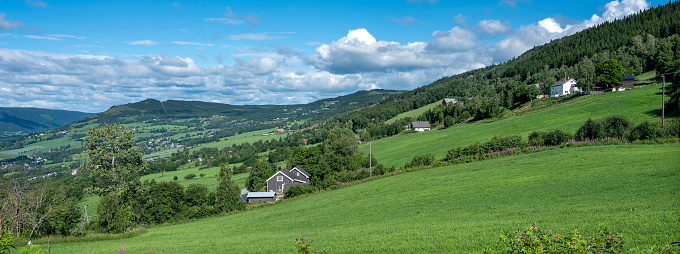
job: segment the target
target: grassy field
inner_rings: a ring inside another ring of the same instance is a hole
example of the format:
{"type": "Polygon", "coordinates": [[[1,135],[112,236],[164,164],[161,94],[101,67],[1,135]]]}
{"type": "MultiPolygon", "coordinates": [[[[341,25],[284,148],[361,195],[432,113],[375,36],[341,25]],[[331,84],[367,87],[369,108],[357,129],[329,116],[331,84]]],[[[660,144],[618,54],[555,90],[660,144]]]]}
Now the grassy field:
{"type": "MultiPolygon", "coordinates": [[[[514,117],[510,117],[486,122],[485,121],[461,125],[451,128],[404,135],[386,138],[374,141],[372,145],[373,154],[378,161],[388,166],[401,167],[415,155],[429,153],[440,159],[444,157],[448,149],[490,139],[495,135],[499,136],[520,134],[525,137],[534,130],[549,131],[560,129],[574,134],[589,117],[596,120],[612,115],[624,115],[637,124],[644,121],[660,122],[660,112],[661,102],[660,85],[652,85],[619,92],[598,94],[580,97],[568,102],[562,103],[543,109],[514,117]]],[[[359,150],[368,155],[368,145],[362,145],[359,150]]]]}
{"type": "Polygon", "coordinates": [[[442,101],[440,100],[414,110],[408,111],[400,114],[386,121],[384,121],[388,124],[390,124],[395,121],[401,119],[408,117],[414,118],[422,114],[428,110],[442,104],[442,101]]]}
{"type": "MultiPolygon", "coordinates": [[[[463,253],[480,250],[485,247],[502,248],[498,238],[501,230],[516,231],[534,223],[542,228],[565,234],[574,229],[585,235],[595,235],[599,224],[605,224],[614,232],[622,233],[626,241],[625,249],[637,246],[663,245],[679,240],[680,232],[680,166],[677,162],[680,144],[596,146],[550,150],[542,152],[424,170],[379,179],[303,198],[284,201],[245,212],[188,223],[153,227],[140,236],[122,240],[126,251],[130,253],[146,253],[151,247],[155,253],[267,253],[294,252],[294,238],[303,234],[312,238],[314,250],[325,250],[331,253],[417,253],[434,252],[426,237],[435,235],[437,248],[441,253],[463,253]]],[[[110,249],[117,250],[121,240],[110,240],[52,244],[51,250],[55,253],[104,253],[110,249]]]]}
{"type": "Polygon", "coordinates": [[[217,142],[207,143],[193,149],[200,149],[205,147],[210,148],[217,148],[221,149],[227,146],[231,146],[233,144],[242,144],[247,142],[251,144],[258,141],[262,141],[274,139],[278,139],[279,137],[284,138],[287,134],[274,135],[270,135],[264,136],[261,134],[276,132],[276,128],[268,129],[250,132],[243,133],[228,137],[217,142]]]}
{"type": "MultiPolygon", "coordinates": [[[[178,178],[177,182],[186,187],[192,184],[199,184],[206,185],[210,191],[214,191],[217,186],[217,180],[216,175],[219,173],[220,167],[211,167],[203,169],[198,169],[202,167],[193,167],[175,171],[164,172],[163,174],[157,173],[146,175],[141,177],[141,181],[154,179],[157,182],[162,182],[173,181],[174,175],[178,178]],[[183,177],[191,173],[196,174],[196,177],[190,180],[185,180],[183,177]],[[200,174],[205,173],[205,177],[201,178],[200,174]]],[[[245,180],[249,173],[243,173],[241,174],[235,174],[231,179],[241,188],[245,188],[245,180]]],[[[234,166],[238,167],[241,163],[235,164],[229,166],[230,168],[234,166]]]]}

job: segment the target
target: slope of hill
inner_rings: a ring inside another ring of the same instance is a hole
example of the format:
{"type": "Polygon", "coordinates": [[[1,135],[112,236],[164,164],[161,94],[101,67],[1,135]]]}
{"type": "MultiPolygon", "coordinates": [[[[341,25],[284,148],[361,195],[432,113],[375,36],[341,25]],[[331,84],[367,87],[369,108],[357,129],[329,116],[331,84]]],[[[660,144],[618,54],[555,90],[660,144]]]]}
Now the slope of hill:
{"type": "MultiPolygon", "coordinates": [[[[525,138],[531,131],[551,131],[558,129],[574,134],[588,118],[599,120],[612,115],[622,115],[630,119],[636,124],[646,121],[656,122],[660,120],[661,85],[652,85],[644,87],[639,87],[621,92],[596,94],[587,96],[577,97],[571,100],[533,112],[514,117],[503,118],[489,122],[481,121],[448,128],[385,138],[373,141],[372,148],[373,155],[382,163],[388,166],[402,167],[416,155],[430,153],[439,159],[443,158],[448,150],[458,146],[462,146],[479,141],[486,141],[495,136],[522,134],[525,138]]],[[[360,148],[364,153],[368,153],[368,147],[364,145],[360,148]]]]}
{"type": "Polygon", "coordinates": [[[122,122],[126,123],[142,121],[152,119],[162,119],[169,118],[176,119],[202,117],[209,117],[217,115],[232,119],[258,121],[263,121],[286,117],[303,117],[307,119],[316,119],[330,116],[337,113],[355,109],[373,104],[385,98],[403,91],[377,89],[369,91],[359,91],[348,95],[316,101],[308,104],[282,105],[235,105],[194,101],[186,101],[170,100],[162,102],[154,99],[149,99],[135,103],[116,106],[93,117],[108,122],[122,122]]]}
{"type": "Polygon", "coordinates": [[[4,134],[0,138],[2,140],[29,133],[43,131],[61,126],[68,123],[86,118],[87,117],[93,115],[93,113],[88,113],[72,111],[34,108],[4,107],[0,107],[0,134],[4,134]]]}
{"type": "MultiPolygon", "coordinates": [[[[585,235],[596,235],[598,224],[605,224],[614,232],[622,233],[626,241],[625,249],[670,244],[680,233],[680,214],[676,206],[680,199],[680,169],[673,154],[680,150],[680,144],[655,144],[651,145],[626,145],[568,148],[424,170],[383,178],[299,199],[285,201],[244,212],[186,223],[153,227],[142,235],[122,240],[126,252],[143,253],[152,248],[155,253],[262,253],[291,252],[295,250],[293,240],[300,235],[312,237],[314,250],[325,250],[331,253],[421,253],[434,252],[428,239],[436,238],[437,249],[443,253],[467,253],[488,247],[501,249],[498,236],[502,230],[516,231],[534,223],[540,227],[565,234],[574,229],[585,235]]],[[[52,238],[51,250],[57,253],[105,252],[110,249],[119,249],[121,239],[62,243],[55,244],[52,238]]]]}

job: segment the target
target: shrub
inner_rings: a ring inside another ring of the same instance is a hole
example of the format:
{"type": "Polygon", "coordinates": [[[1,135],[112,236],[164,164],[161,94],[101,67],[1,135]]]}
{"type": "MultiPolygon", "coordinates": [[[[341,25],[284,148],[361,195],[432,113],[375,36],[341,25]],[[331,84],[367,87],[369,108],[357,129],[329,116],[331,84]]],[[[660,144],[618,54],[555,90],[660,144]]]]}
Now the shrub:
{"type": "Polygon", "coordinates": [[[547,136],[545,140],[545,145],[552,145],[554,146],[559,145],[568,141],[571,139],[571,135],[568,133],[564,131],[558,129],[549,133],[547,136]]]}
{"type": "Polygon", "coordinates": [[[411,161],[405,166],[408,167],[412,167],[427,166],[432,165],[435,161],[435,160],[434,156],[427,153],[426,154],[418,155],[414,156],[411,161]]]}
{"type": "Polygon", "coordinates": [[[634,127],[631,131],[628,136],[628,140],[630,141],[648,139],[654,139],[660,137],[661,132],[658,126],[647,121],[644,122],[634,127]]]}
{"type": "Polygon", "coordinates": [[[680,119],[673,119],[666,122],[665,130],[664,130],[666,135],[670,137],[673,137],[680,138],[680,119]]]}
{"type": "Polygon", "coordinates": [[[175,175],[173,178],[174,181],[177,181],[178,179],[177,175],[176,177],[175,175]]]}
{"type": "Polygon", "coordinates": [[[502,240],[508,245],[502,253],[623,253],[623,239],[622,235],[609,232],[606,226],[601,225],[599,229],[600,235],[596,237],[585,237],[581,235],[574,229],[569,236],[563,237],[551,231],[545,232],[536,227],[536,224],[528,227],[520,235],[514,235],[504,232],[502,240]]]}
{"type": "Polygon", "coordinates": [[[600,123],[596,122],[589,118],[579,129],[576,133],[575,138],[578,140],[585,140],[587,139],[592,140],[604,137],[605,135],[604,126],[600,123]]]}
{"type": "Polygon", "coordinates": [[[548,133],[544,132],[537,131],[533,131],[528,137],[528,145],[531,146],[541,146],[545,145],[545,140],[547,139],[548,133]]]}
{"type": "Polygon", "coordinates": [[[627,118],[623,116],[619,115],[613,115],[615,116],[610,116],[605,119],[602,123],[603,127],[604,127],[605,135],[609,137],[624,137],[626,133],[633,125],[631,121],[627,118]]]}
{"type": "Polygon", "coordinates": [[[318,190],[319,189],[311,185],[294,185],[289,188],[285,193],[285,197],[287,198],[291,198],[297,196],[303,195],[304,194],[311,193],[318,190]]]}
{"type": "Polygon", "coordinates": [[[190,180],[196,177],[197,176],[193,173],[189,173],[191,174],[188,174],[185,176],[184,177],[185,180],[190,180]]]}

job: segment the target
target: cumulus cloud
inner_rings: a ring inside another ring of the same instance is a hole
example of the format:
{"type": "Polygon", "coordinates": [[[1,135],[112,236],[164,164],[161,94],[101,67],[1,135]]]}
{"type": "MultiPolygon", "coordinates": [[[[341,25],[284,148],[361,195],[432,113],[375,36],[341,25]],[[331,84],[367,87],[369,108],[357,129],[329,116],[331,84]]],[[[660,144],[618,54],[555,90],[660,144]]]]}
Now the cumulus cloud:
{"type": "Polygon", "coordinates": [[[453,22],[456,23],[460,25],[467,25],[466,16],[465,18],[462,14],[458,14],[454,17],[453,22]]]}
{"type": "Polygon", "coordinates": [[[457,27],[457,26],[448,31],[436,31],[432,33],[433,40],[431,44],[428,45],[428,48],[432,49],[439,52],[444,52],[459,51],[457,52],[472,50],[476,45],[480,45],[481,43],[477,37],[473,32],[463,28],[457,27]]]}
{"type": "MultiPolygon", "coordinates": [[[[410,89],[427,84],[437,79],[508,60],[535,46],[572,34],[605,21],[621,18],[648,7],[649,3],[633,0],[611,1],[602,13],[587,20],[572,23],[549,17],[512,30],[509,23],[492,20],[480,22],[475,26],[454,27],[449,30],[431,32],[431,38],[404,44],[375,37],[364,28],[349,30],[347,34],[329,43],[308,43],[317,47],[309,56],[287,46],[272,46],[267,50],[245,47],[233,47],[241,53],[226,56],[219,54],[212,56],[219,66],[199,67],[192,58],[161,55],[148,55],[126,60],[100,55],[78,55],[56,54],[28,50],[0,49],[0,106],[32,106],[78,110],[92,112],[102,111],[113,105],[139,101],[147,98],[209,101],[236,104],[280,104],[305,103],[320,99],[342,95],[365,89],[410,89]],[[494,43],[485,42],[479,37],[503,33],[505,37],[494,43]],[[235,64],[229,66],[221,65],[229,57],[235,64]]],[[[229,37],[233,39],[269,39],[285,36],[284,33],[250,33],[229,37]]],[[[146,40],[126,43],[134,45],[154,45],[158,42],[146,40]]],[[[175,42],[181,45],[197,45],[190,42],[175,42]]],[[[72,38],[53,35],[44,37],[61,38],[72,38]]]]}
{"type": "Polygon", "coordinates": [[[477,25],[477,31],[481,34],[487,37],[491,37],[507,33],[511,31],[511,25],[510,21],[502,22],[498,20],[492,20],[486,19],[480,21],[477,25]]]}
{"type": "Polygon", "coordinates": [[[149,46],[153,46],[159,43],[149,40],[140,40],[138,41],[125,42],[131,45],[140,45],[149,46]]]}
{"type": "Polygon", "coordinates": [[[25,26],[22,22],[16,21],[10,21],[6,20],[6,14],[4,13],[0,13],[0,29],[6,31],[14,29],[23,29],[26,27],[25,26]]]}

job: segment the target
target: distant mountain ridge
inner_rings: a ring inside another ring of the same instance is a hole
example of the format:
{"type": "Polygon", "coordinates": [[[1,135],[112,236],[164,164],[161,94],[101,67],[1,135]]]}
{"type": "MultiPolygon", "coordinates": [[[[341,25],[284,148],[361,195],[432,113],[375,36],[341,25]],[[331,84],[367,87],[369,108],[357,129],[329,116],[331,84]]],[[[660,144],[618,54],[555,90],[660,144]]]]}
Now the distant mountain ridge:
{"type": "Polygon", "coordinates": [[[0,133],[11,132],[19,132],[26,133],[42,131],[51,129],[82,119],[95,114],[75,111],[33,108],[7,107],[0,107],[0,133]]]}
{"type": "Polygon", "coordinates": [[[114,123],[124,123],[148,120],[158,118],[171,118],[175,119],[201,117],[209,117],[216,115],[243,120],[261,120],[282,117],[299,117],[303,115],[310,119],[328,117],[343,111],[353,110],[377,103],[383,99],[404,92],[397,90],[390,90],[377,89],[368,91],[360,91],[347,95],[315,101],[307,104],[279,105],[235,105],[209,102],[173,100],[161,101],[154,99],[148,99],[138,102],[115,106],[104,112],[91,116],[93,118],[97,118],[99,122],[114,123]]]}

